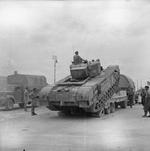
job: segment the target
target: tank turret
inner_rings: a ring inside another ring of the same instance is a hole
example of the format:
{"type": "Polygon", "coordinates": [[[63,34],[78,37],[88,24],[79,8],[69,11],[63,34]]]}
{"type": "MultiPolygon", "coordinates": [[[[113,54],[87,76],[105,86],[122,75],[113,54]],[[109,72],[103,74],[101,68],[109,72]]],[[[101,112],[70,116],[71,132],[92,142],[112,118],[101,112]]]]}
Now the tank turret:
{"type": "Polygon", "coordinates": [[[84,63],[76,65],[72,64],[71,66],[70,64],[70,72],[73,80],[74,79],[79,80],[83,80],[87,78],[88,77],[94,77],[100,74],[101,70],[101,66],[99,61],[94,61],[92,62],[84,63]]]}

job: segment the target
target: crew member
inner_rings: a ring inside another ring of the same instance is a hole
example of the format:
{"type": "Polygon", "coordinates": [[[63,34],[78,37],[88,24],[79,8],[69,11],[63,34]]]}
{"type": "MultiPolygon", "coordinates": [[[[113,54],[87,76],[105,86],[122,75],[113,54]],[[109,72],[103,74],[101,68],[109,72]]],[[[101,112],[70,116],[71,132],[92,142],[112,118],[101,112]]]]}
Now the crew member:
{"type": "Polygon", "coordinates": [[[78,65],[76,64],[80,64],[84,61],[86,61],[79,56],[79,52],[77,51],[76,51],[74,56],[73,59],[73,64],[78,65]]]}

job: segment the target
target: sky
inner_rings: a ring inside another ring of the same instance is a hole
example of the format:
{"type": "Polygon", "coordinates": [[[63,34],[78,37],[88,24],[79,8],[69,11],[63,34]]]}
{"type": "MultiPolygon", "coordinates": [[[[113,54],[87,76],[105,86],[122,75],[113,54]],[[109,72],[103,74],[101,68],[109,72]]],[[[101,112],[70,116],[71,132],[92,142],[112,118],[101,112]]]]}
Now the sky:
{"type": "Polygon", "coordinates": [[[138,80],[138,86],[144,85],[146,81],[150,80],[150,32],[150,2],[147,0],[101,0],[97,1],[0,1],[0,75],[7,75],[12,74],[16,69],[18,73],[29,74],[45,75],[49,83],[53,83],[54,77],[54,60],[52,59],[52,55],[56,55],[58,59],[56,74],[56,79],[58,80],[70,74],[69,68],[75,51],[78,50],[81,57],[90,60],[99,58],[104,68],[110,65],[119,65],[121,73],[126,75],[135,81],[136,86],[138,80]]]}

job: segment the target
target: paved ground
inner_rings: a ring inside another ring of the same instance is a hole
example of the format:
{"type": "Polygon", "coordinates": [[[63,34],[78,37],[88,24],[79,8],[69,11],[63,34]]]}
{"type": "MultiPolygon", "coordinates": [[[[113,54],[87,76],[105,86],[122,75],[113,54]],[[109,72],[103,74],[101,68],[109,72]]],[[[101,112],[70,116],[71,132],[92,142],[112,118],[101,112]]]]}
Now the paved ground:
{"type": "Polygon", "coordinates": [[[21,151],[24,149],[27,151],[91,151],[150,151],[150,118],[142,118],[143,111],[141,105],[135,105],[132,109],[128,108],[119,110],[112,114],[104,116],[103,118],[83,117],[76,116],[70,117],[62,116],[58,116],[56,112],[50,112],[46,107],[41,107],[36,109],[38,115],[34,117],[30,116],[30,112],[25,112],[21,109],[17,109],[13,111],[4,111],[0,110],[0,151],[21,151]]]}

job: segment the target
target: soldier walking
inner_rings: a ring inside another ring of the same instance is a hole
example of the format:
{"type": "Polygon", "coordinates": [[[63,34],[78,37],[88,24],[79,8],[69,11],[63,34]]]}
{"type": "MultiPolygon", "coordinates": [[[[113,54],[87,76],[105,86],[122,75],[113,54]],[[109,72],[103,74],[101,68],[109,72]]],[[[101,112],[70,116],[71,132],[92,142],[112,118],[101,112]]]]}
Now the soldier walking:
{"type": "Polygon", "coordinates": [[[24,111],[27,111],[27,106],[29,99],[29,91],[27,86],[24,91],[24,111]]]}
{"type": "Polygon", "coordinates": [[[37,115],[35,112],[35,108],[37,104],[38,98],[39,100],[38,92],[36,88],[34,88],[30,94],[30,97],[32,101],[31,102],[31,114],[32,116],[37,115]]]}
{"type": "Polygon", "coordinates": [[[129,102],[130,109],[131,107],[132,109],[134,98],[134,93],[133,89],[129,89],[128,91],[127,89],[127,94],[129,102]]]}

